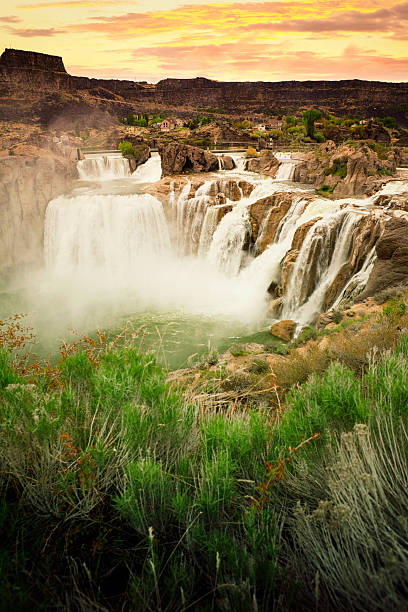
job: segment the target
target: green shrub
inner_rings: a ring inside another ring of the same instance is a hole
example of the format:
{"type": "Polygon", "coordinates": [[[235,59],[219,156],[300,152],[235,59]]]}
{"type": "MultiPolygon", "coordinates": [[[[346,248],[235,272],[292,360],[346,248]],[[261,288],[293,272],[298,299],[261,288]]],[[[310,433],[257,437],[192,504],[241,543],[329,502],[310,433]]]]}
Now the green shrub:
{"type": "Polygon", "coordinates": [[[251,364],[250,369],[249,367],[250,372],[257,374],[262,374],[267,373],[270,371],[268,362],[264,360],[260,359],[255,359],[251,364]]]}
{"type": "Polygon", "coordinates": [[[334,192],[334,187],[330,187],[329,185],[323,185],[318,189],[316,191],[317,194],[322,196],[325,197],[334,192]]]}

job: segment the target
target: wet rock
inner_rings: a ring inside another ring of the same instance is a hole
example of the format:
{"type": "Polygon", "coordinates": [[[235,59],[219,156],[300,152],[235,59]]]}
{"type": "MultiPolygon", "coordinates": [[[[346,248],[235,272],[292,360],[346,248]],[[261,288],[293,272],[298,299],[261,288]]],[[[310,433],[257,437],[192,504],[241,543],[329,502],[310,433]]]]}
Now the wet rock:
{"type": "MultiPolygon", "coordinates": [[[[340,269],[327,291],[324,304],[324,309],[328,310],[332,305],[353,275],[360,271],[366,259],[382,232],[387,218],[382,213],[364,216],[359,223],[358,227],[354,233],[350,256],[347,261],[340,269]]],[[[355,293],[357,287],[349,287],[354,299],[358,296],[355,293]]]]}
{"type": "Polygon", "coordinates": [[[286,193],[277,193],[259,200],[250,206],[250,220],[252,228],[252,237],[254,242],[257,242],[257,250],[258,254],[262,253],[274,240],[276,231],[281,221],[288,211],[293,202],[293,194],[284,192],[286,193]],[[262,229],[262,235],[259,234],[262,229]]]}
{"type": "Polygon", "coordinates": [[[254,189],[255,189],[255,186],[247,181],[243,180],[240,180],[238,184],[243,193],[243,197],[249,197],[254,189]]]}
{"type": "Polygon", "coordinates": [[[220,155],[218,159],[219,159],[220,169],[223,170],[232,170],[237,167],[236,166],[235,162],[231,156],[224,155],[220,155]]]}
{"type": "Polygon", "coordinates": [[[174,142],[166,144],[160,144],[159,149],[162,165],[162,177],[166,176],[176,174],[206,172],[217,171],[219,168],[218,157],[212,153],[201,148],[174,142]]]}
{"type": "Polygon", "coordinates": [[[380,206],[388,210],[399,210],[408,211],[408,191],[407,193],[394,195],[390,194],[382,194],[376,197],[373,202],[376,206],[380,206]]]}
{"type": "Polygon", "coordinates": [[[283,304],[283,297],[279,297],[273,300],[272,300],[268,306],[268,315],[272,318],[277,318],[279,317],[282,310],[283,304]]]}
{"type": "Polygon", "coordinates": [[[47,205],[50,200],[72,188],[78,176],[75,155],[57,155],[52,152],[31,147],[19,155],[9,156],[0,158],[0,273],[6,273],[43,264],[44,221],[47,205]]]}
{"type": "Polygon", "coordinates": [[[260,156],[248,159],[245,164],[245,170],[258,173],[267,176],[275,177],[277,171],[280,163],[271,151],[263,151],[260,156]]]}
{"type": "Polygon", "coordinates": [[[278,322],[271,326],[270,331],[272,335],[276,337],[285,341],[290,341],[293,337],[296,331],[297,325],[295,321],[291,320],[284,320],[278,322]]]}
{"type": "Polygon", "coordinates": [[[377,259],[372,270],[365,289],[361,295],[361,299],[373,295],[381,290],[394,286],[408,282],[408,221],[407,217],[397,216],[391,218],[385,223],[385,227],[382,235],[378,240],[376,246],[377,259]]]}

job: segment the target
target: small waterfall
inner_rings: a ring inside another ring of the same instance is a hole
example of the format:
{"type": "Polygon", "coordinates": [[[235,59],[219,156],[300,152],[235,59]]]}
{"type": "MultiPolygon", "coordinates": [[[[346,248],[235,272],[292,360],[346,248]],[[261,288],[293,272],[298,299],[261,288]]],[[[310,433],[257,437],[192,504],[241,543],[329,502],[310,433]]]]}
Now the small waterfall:
{"type": "Polygon", "coordinates": [[[364,290],[376,260],[376,247],[374,246],[369,252],[361,269],[351,277],[331,307],[332,310],[337,308],[342,300],[346,298],[355,298],[364,290]]]}
{"type": "Polygon", "coordinates": [[[97,157],[90,157],[80,161],[77,163],[77,167],[80,179],[85,180],[109,180],[127,177],[131,175],[130,170],[129,161],[121,156],[117,155],[105,155],[97,157]]]}
{"type": "Polygon", "coordinates": [[[299,220],[302,219],[302,216],[308,204],[308,201],[299,197],[294,197],[292,204],[288,211],[281,221],[275,233],[274,242],[284,242],[289,248],[296,230],[299,225],[299,220]]]}
{"type": "Polygon", "coordinates": [[[215,232],[217,227],[219,215],[219,206],[209,206],[206,211],[202,227],[200,236],[200,240],[198,252],[199,256],[203,257],[207,254],[209,249],[215,232]]]}
{"type": "Polygon", "coordinates": [[[151,195],[91,195],[70,198],[61,196],[50,202],[46,212],[44,241],[46,262],[49,267],[62,270],[79,267],[90,270],[97,267],[117,272],[132,268],[141,258],[163,254],[169,250],[170,246],[168,228],[161,203],[151,195]]]}
{"type": "Polygon", "coordinates": [[[302,324],[309,324],[321,311],[326,293],[341,267],[347,260],[351,246],[354,231],[361,217],[361,212],[346,209],[338,212],[317,222],[308,232],[292,270],[282,315],[282,319],[293,319],[302,324]]]}
{"type": "Polygon", "coordinates": [[[296,163],[292,162],[282,162],[279,166],[277,173],[275,177],[275,180],[279,181],[290,180],[293,178],[294,171],[296,163]]]}
{"type": "Polygon", "coordinates": [[[136,168],[136,169],[132,175],[132,179],[136,180],[140,183],[154,183],[160,180],[161,176],[161,159],[159,154],[153,153],[151,157],[143,164],[136,168]]]}
{"type": "Polygon", "coordinates": [[[181,255],[185,255],[196,254],[199,248],[202,230],[207,211],[213,204],[213,197],[209,195],[213,181],[208,181],[198,188],[193,198],[188,198],[191,187],[190,180],[183,189],[176,203],[177,248],[177,252],[181,255]]]}
{"type": "Polygon", "coordinates": [[[293,177],[294,169],[296,165],[292,160],[291,153],[289,152],[276,152],[275,155],[276,158],[280,163],[277,173],[274,179],[278,181],[282,181],[291,180],[293,177]]]}
{"type": "Polygon", "coordinates": [[[220,222],[214,234],[207,256],[209,261],[228,276],[234,276],[238,274],[241,265],[243,253],[243,248],[246,237],[251,230],[247,202],[240,203],[235,205],[231,212],[227,213],[220,222]]]}

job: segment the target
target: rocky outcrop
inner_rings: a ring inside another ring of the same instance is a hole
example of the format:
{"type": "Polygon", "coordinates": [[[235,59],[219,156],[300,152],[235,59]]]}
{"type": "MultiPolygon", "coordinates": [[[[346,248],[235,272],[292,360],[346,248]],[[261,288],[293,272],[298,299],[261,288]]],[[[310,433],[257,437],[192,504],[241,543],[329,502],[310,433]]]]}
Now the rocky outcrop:
{"type": "Polygon", "coordinates": [[[219,168],[218,157],[212,153],[196,147],[174,142],[159,146],[159,152],[162,164],[162,177],[176,174],[206,172],[217,171],[219,168]]]}
{"type": "Polygon", "coordinates": [[[338,147],[330,141],[320,146],[316,151],[307,154],[306,160],[296,166],[294,172],[294,180],[305,183],[311,183],[318,189],[326,186],[327,192],[337,198],[372,194],[384,182],[384,178],[395,173],[397,162],[397,154],[392,150],[387,153],[378,154],[366,144],[356,145],[343,145],[338,147]]]}
{"type": "Polygon", "coordinates": [[[347,262],[342,266],[328,290],[325,297],[324,310],[328,310],[332,305],[352,276],[360,271],[366,259],[379,237],[382,233],[386,222],[386,217],[382,214],[373,213],[362,218],[353,236],[353,241],[349,258],[347,262]]]}
{"type": "Polygon", "coordinates": [[[279,162],[271,151],[266,150],[262,152],[259,156],[248,159],[245,164],[245,170],[258,173],[266,176],[275,177],[277,171],[279,167],[279,162]]]}
{"type": "Polygon", "coordinates": [[[408,283],[408,218],[404,215],[391,217],[385,224],[384,230],[376,245],[376,252],[377,258],[369,278],[365,289],[361,295],[361,299],[371,296],[380,291],[389,287],[408,283]]]}
{"type": "Polygon", "coordinates": [[[256,242],[257,254],[262,253],[274,240],[275,235],[280,223],[292,204],[293,200],[293,194],[285,192],[283,193],[276,193],[261,199],[250,206],[250,220],[252,228],[252,240],[256,242]]]}
{"type": "MultiPolygon", "coordinates": [[[[127,136],[126,139],[127,142],[131,142],[133,146],[133,152],[124,155],[129,161],[130,169],[132,173],[141,165],[147,162],[150,157],[150,148],[148,144],[142,139],[135,137],[131,136],[127,136]]],[[[117,148],[119,147],[119,140],[117,148]]]]}
{"type": "Polygon", "coordinates": [[[52,72],[58,72],[67,73],[63,63],[62,57],[35,52],[11,49],[5,49],[5,50],[0,57],[0,66],[11,68],[19,68],[37,70],[44,70],[52,72]]]}
{"type": "Polygon", "coordinates": [[[221,170],[232,170],[237,167],[236,166],[235,162],[231,156],[226,155],[222,155],[218,157],[219,161],[219,166],[221,170]]]}
{"type": "Polygon", "coordinates": [[[373,202],[376,206],[380,206],[387,210],[402,210],[408,212],[408,191],[403,194],[382,194],[374,198],[373,202]]]}
{"type": "Polygon", "coordinates": [[[70,189],[77,177],[76,160],[71,156],[67,157],[31,147],[25,151],[26,155],[17,155],[0,158],[0,274],[5,275],[9,273],[39,266],[43,263],[43,240],[45,211],[49,201],[58,195],[70,189]]]}

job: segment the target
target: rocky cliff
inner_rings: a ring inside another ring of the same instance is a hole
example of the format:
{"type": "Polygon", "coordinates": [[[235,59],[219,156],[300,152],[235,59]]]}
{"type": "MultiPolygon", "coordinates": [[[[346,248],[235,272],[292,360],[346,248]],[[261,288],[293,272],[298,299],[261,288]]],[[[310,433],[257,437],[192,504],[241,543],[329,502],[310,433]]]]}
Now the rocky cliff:
{"type": "Polygon", "coordinates": [[[297,165],[294,172],[294,180],[303,183],[310,183],[327,195],[332,195],[337,198],[352,196],[357,196],[374,193],[385,179],[395,173],[399,154],[392,150],[386,151],[381,149],[377,152],[366,144],[355,145],[347,144],[337,147],[331,140],[322,145],[316,150],[306,155],[304,161],[297,165]]]}
{"type": "MultiPolygon", "coordinates": [[[[106,100],[112,93],[120,97],[121,101],[132,104],[134,110],[150,108],[177,109],[217,108],[222,112],[246,115],[267,110],[277,114],[312,106],[317,106],[339,115],[361,116],[393,115],[406,124],[406,102],[408,98],[408,83],[390,83],[353,80],[335,81],[231,82],[214,81],[202,78],[190,79],[165,79],[156,84],[141,83],[132,81],[93,79],[72,76],[66,73],[61,58],[7,49],[0,58],[0,96],[16,97],[21,102],[22,97],[29,100],[33,96],[42,95],[46,92],[66,92],[90,95],[106,100]]],[[[109,106],[114,110],[114,103],[109,106]]]]}
{"type": "Polygon", "coordinates": [[[49,201],[58,195],[70,189],[77,174],[75,157],[65,153],[59,154],[29,146],[24,154],[0,158],[0,276],[33,268],[43,263],[43,240],[45,211],[49,201]]]}

